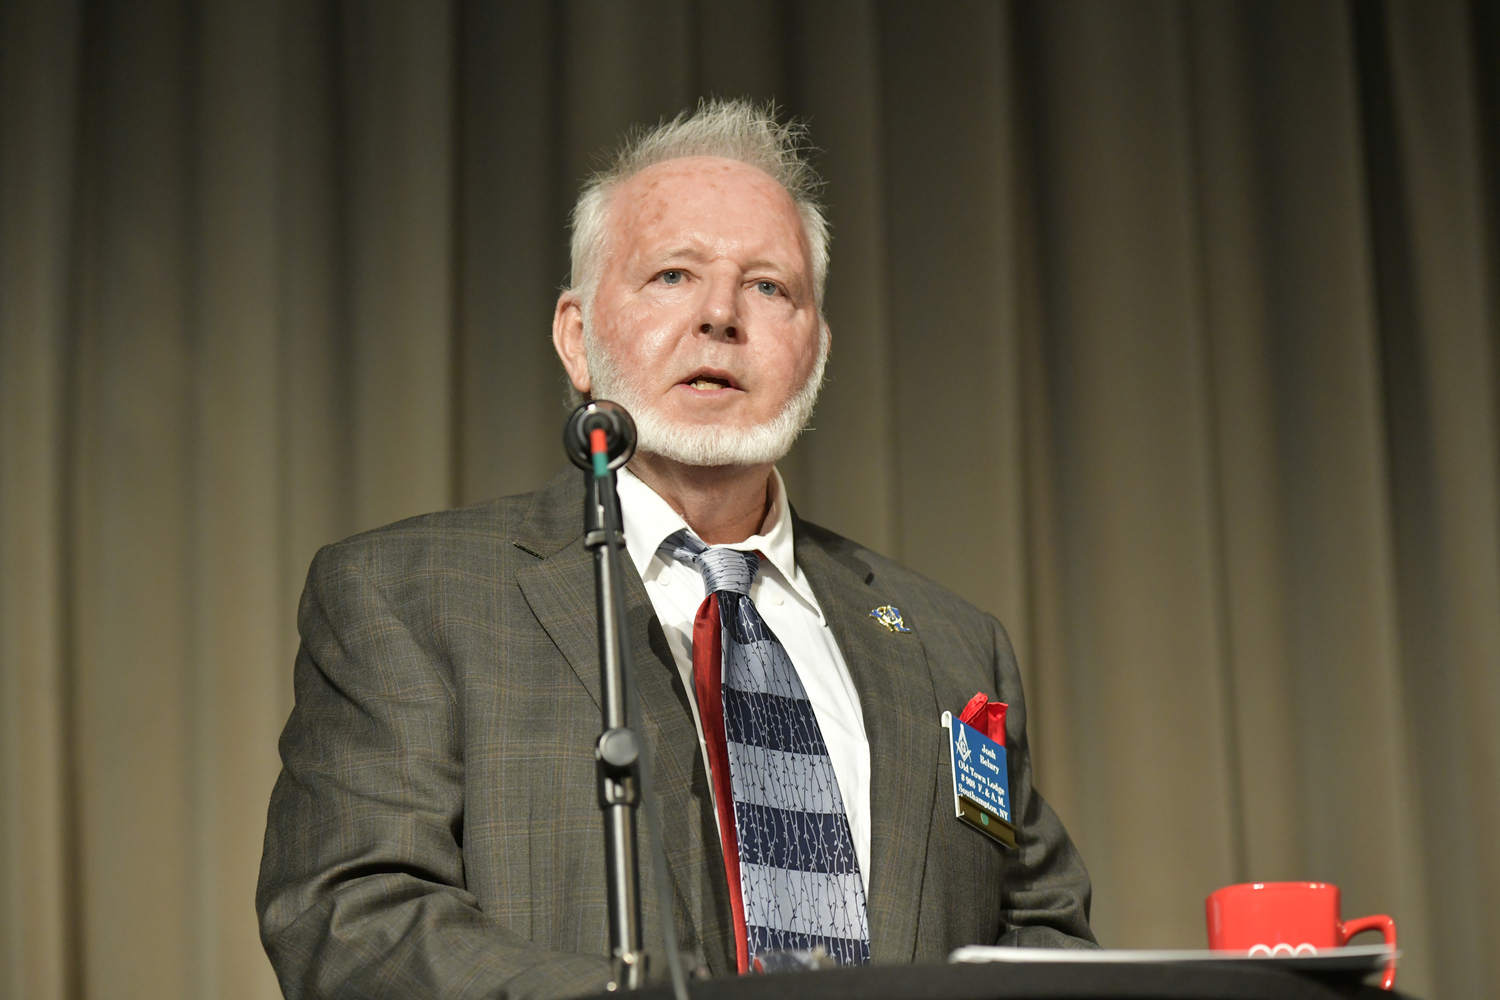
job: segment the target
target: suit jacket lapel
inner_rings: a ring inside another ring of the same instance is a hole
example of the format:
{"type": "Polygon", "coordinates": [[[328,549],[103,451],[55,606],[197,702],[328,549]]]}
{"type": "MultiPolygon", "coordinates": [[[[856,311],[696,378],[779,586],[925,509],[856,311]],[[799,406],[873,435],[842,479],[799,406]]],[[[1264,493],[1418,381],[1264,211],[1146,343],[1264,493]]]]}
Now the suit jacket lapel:
{"type": "MultiPolygon", "coordinates": [[[[637,571],[627,558],[624,568],[627,640],[633,654],[634,672],[639,692],[641,724],[652,755],[653,782],[663,828],[663,843],[676,897],[678,915],[689,940],[696,939],[710,970],[717,974],[734,971],[732,925],[722,851],[713,815],[706,773],[686,692],[662,629],[637,571]]],[[[654,893],[650,858],[643,843],[641,862],[643,901],[648,909],[655,909],[655,899],[645,899],[643,894],[654,893]]],[[[654,952],[660,942],[647,940],[646,947],[654,952]]],[[[640,817],[641,830],[645,830],[645,816],[640,817]]]]}
{"type": "MultiPolygon", "coordinates": [[[[655,790],[663,824],[663,840],[676,898],[681,937],[698,941],[711,970],[719,973],[733,966],[726,942],[730,934],[728,899],[722,887],[724,867],[711,812],[696,731],[677,668],[636,568],[625,556],[622,567],[626,629],[639,695],[639,724],[652,752],[655,790]],[[700,822],[683,822],[685,817],[700,817],[700,822]]],[[[538,557],[538,562],[517,572],[517,581],[534,615],[597,705],[601,704],[593,555],[583,547],[581,473],[568,469],[536,494],[531,511],[518,534],[515,545],[538,557]]],[[[637,821],[643,840],[640,861],[643,905],[648,913],[656,910],[644,815],[637,821]]],[[[654,951],[660,943],[648,940],[645,947],[654,951]]]]}
{"type": "Polygon", "coordinates": [[[867,901],[873,962],[910,962],[915,954],[917,923],[941,747],[938,737],[939,712],[927,662],[915,623],[911,633],[891,633],[868,614],[872,609],[896,600],[866,563],[853,554],[853,544],[798,520],[794,522],[797,562],[807,576],[839,646],[859,694],[871,756],[871,868],[867,901]]]}
{"type": "Polygon", "coordinates": [[[583,547],[581,533],[573,542],[559,552],[519,571],[517,581],[536,618],[561,652],[597,706],[601,703],[592,555],[583,547]]]}

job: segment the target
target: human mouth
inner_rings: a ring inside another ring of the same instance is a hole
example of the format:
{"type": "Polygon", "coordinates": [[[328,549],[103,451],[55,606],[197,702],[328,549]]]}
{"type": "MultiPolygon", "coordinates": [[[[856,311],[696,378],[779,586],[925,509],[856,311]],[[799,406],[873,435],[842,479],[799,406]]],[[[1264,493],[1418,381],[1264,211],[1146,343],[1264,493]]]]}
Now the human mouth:
{"type": "Polygon", "coordinates": [[[698,371],[679,383],[700,392],[715,392],[726,389],[735,389],[739,388],[731,377],[726,373],[715,371],[698,371]]]}

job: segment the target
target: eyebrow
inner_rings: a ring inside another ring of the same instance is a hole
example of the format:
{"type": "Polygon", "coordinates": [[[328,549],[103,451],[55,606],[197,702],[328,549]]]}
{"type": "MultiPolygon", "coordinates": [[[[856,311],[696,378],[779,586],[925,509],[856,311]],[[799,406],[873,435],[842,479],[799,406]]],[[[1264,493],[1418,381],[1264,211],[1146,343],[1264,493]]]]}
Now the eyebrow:
{"type": "Polygon", "coordinates": [[[680,259],[686,259],[696,262],[702,262],[707,259],[706,255],[692,247],[680,247],[655,255],[650,258],[653,262],[662,262],[680,259]]]}
{"type": "Polygon", "coordinates": [[[756,258],[747,262],[747,269],[751,269],[760,268],[774,271],[785,274],[791,274],[795,272],[774,261],[768,259],[756,258]]]}
{"type": "MultiPolygon", "coordinates": [[[[709,258],[701,251],[691,246],[682,246],[651,257],[653,264],[658,265],[675,260],[686,260],[698,263],[705,262],[709,258]]],[[[746,263],[747,269],[767,269],[783,275],[795,275],[795,269],[765,258],[755,258],[746,263]]]]}

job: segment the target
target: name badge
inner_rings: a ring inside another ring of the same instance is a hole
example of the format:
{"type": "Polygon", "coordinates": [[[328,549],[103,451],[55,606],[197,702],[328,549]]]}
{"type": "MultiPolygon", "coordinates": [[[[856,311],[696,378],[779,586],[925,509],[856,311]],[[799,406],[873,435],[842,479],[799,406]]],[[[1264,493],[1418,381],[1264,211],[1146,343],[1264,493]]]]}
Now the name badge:
{"type": "Polygon", "coordinates": [[[1004,846],[1016,848],[1015,827],[1012,820],[1006,748],[945,711],[940,722],[948,732],[954,784],[955,817],[1004,846]]]}

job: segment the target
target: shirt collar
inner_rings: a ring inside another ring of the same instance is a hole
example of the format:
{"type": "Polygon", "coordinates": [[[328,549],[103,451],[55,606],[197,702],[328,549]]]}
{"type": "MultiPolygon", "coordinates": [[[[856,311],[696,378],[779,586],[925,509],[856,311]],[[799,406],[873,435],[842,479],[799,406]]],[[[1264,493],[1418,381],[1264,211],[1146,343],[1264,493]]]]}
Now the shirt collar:
{"type": "MultiPolygon", "coordinates": [[[[688,527],[685,521],[653,490],[626,467],[616,477],[627,551],[643,579],[662,541],[675,532],[688,527]]],[[[759,533],[725,547],[745,551],[759,551],[790,584],[796,580],[792,521],[784,484],[778,470],[773,467],[770,479],[771,502],[759,533]]]]}

